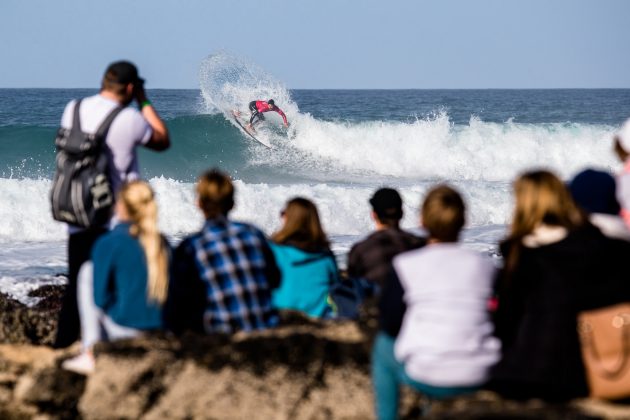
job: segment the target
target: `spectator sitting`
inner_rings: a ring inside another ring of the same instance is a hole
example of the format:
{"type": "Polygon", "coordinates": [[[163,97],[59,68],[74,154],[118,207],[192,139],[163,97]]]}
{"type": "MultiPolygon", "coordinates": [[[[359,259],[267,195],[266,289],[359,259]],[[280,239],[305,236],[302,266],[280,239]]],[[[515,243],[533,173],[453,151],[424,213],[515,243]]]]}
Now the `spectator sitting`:
{"type": "Polygon", "coordinates": [[[591,223],[601,230],[603,234],[609,237],[630,241],[630,229],[619,215],[620,211],[620,207],[615,195],[616,191],[616,187],[615,178],[607,172],[588,169],[581,172],[573,178],[569,185],[570,190],[573,198],[580,207],[589,214],[588,218],[591,223]]]}
{"type": "Polygon", "coordinates": [[[372,207],[371,216],[375,224],[376,230],[364,240],[354,245],[351,250],[348,257],[348,274],[351,278],[368,280],[371,284],[382,288],[385,284],[386,280],[391,269],[391,262],[394,256],[402,252],[421,247],[424,243],[424,240],[400,229],[399,224],[403,216],[402,199],[396,190],[388,188],[378,189],[369,201],[372,207]]]}
{"type": "MultiPolygon", "coordinates": [[[[487,309],[488,301],[491,295],[495,269],[490,260],[473,251],[461,248],[457,243],[460,231],[465,223],[465,208],[461,196],[448,186],[438,186],[429,192],[422,207],[422,223],[429,235],[426,247],[397,255],[393,262],[394,270],[392,284],[399,283],[404,291],[404,300],[407,307],[398,336],[396,340],[384,331],[380,331],[375,340],[372,358],[372,372],[375,394],[377,417],[381,419],[397,419],[399,385],[404,383],[432,398],[444,398],[474,391],[486,381],[489,368],[499,359],[500,343],[492,335],[492,326],[487,309]]],[[[398,305],[389,308],[381,306],[382,318],[386,319],[390,313],[398,320],[398,305]]],[[[383,297],[387,298],[390,288],[383,290],[383,297]]]]}
{"type": "Polygon", "coordinates": [[[166,299],[168,287],[168,262],[170,251],[167,243],[157,229],[157,207],[152,190],[146,182],[133,181],[123,185],[116,202],[116,215],[120,223],[110,232],[102,236],[95,244],[92,251],[92,261],[84,264],[80,271],[78,287],[79,297],[78,302],[80,317],[83,350],[80,355],[63,363],[65,369],[88,375],[95,369],[92,348],[95,343],[105,338],[112,340],[135,337],[142,331],[162,329],[161,307],[166,299]],[[102,336],[103,329],[107,336],[102,336]]]}
{"type": "Polygon", "coordinates": [[[310,316],[319,318],[333,316],[333,309],[329,301],[330,285],[339,282],[339,275],[334,255],[330,250],[328,241],[321,225],[316,206],[310,201],[304,198],[298,197],[290,200],[281,214],[283,221],[283,227],[271,237],[273,241],[271,247],[278,265],[282,274],[282,285],[272,293],[274,307],[279,308],[297,310],[305,313],[310,316]]]}
{"type": "Polygon", "coordinates": [[[630,300],[630,285],[625,277],[628,273],[624,266],[630,251],[630,243],[605,237],[598,229],[587,223],[562,181],[548,171],[533,171],[520,176],[514,184],[515,206],[510,235],[500,246],[506,263],[497,282],[498,307],[495,317],[495,332],[502,342],[502,359],[493,369],[490,387],[505,396],[518,399],[541,398],[552,401],[559,401],[586,396],[588,392],[577,331],[577,316],[579,312],[630,300]]]}
{"type": "Polygon", "coordinates": [[[165,321],[168,328],[177,334],[188,330],[209,333],[233,333],[240,331],[262,330],[278,324],[277,312],[272,308],[271,290],[279,285],[280,275],[267,240],[261,231],[250,225],[229,220],[228,215],[234,204],[234,187],[228,176],[216,170],[210,170],[201,176],[197,184],[198,205],[203,212],[206,220],[202,230],[184,239],[175,251],[168,299],[165,308],[165,321]]]}

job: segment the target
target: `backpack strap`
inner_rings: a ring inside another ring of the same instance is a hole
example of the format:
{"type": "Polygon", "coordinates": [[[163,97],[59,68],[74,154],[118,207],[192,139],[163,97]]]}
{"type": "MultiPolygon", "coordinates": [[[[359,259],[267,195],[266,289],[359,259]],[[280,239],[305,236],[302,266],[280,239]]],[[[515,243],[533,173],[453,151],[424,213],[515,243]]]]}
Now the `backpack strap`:
{"type": "Polygon", "coordinates": [[[101,124],[97,130],[95,136],[103,141],[105,138],[110,127],[112,123],[116,117],[124,108],[118,105],[115,109],[110,112],[110,113],[101,124]]]}
{"type": "Polygon", "coordinates": [[[75,103],[73,116],[73,120],[71,129],[74,130],[81,131],[81,124],[79,114],[79,110],[82,99],[78,99],[75,103]]]}

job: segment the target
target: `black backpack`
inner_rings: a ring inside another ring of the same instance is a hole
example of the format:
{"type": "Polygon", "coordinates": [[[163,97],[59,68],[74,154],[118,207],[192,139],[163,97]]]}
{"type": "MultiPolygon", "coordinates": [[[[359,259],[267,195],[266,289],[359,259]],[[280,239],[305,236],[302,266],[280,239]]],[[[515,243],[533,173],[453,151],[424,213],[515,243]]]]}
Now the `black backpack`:
{"type": "Polygon", "coordinates": [[[53,181],[51,193],[52,214],[55,220],[86,228],[105,225],[111,217],[114,201],[113,193],[107,173],[108,167],[108,159],[105,147],[105,139],[110,126],[114,119],[123,108],[118,106],[108,115],[94,134],[84,133],[81,129],[79,114],[81,99],[75,103],[72,127],[69,129],[59,128],[55,141],[57,150],[56,163],[56,171],[53,181]]]}

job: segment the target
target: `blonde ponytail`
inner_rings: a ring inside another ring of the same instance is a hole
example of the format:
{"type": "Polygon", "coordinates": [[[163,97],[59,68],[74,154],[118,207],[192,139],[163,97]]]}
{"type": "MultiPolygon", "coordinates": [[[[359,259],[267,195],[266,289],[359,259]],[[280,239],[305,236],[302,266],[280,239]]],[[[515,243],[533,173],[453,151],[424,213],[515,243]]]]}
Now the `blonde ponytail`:
{"type": "Polygon", "coordinates": [[[168,251],[165,243],[158,229],[157,222],[157,207],[151,187],[145,181],[132,181],[123,186],[119,198],[123,203],[129,215],[131,224],[130,233],[138,238],[145,253],[148,273],[147,286],[147,298],[162,305],[166,299],[168,288],[168,251]]]}

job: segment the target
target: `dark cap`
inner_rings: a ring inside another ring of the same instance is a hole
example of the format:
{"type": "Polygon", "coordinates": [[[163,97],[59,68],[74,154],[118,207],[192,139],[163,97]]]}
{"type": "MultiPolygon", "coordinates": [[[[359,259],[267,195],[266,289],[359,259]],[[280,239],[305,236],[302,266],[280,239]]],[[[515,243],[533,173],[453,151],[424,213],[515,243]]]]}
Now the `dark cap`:
{"type": "Polygon", "coordinates": [[[131,83],[138,83],[136,82],[144,83],[144,79],[140,78],[138,75],[138,71],[135,65],[128,61],[119,61],[110,64],[107,69],[105,73],[104,78],[111,82],[125,85],[131,83]]]}
{"type": "Polygon", "coordinates": [[[380,219],[390,219],[399,220],[403,217],[402,200],[399,194],[396,190],[389,188],[382,188],[377,190],[369,201],[374,211],[380,219]]]}
{"type": "Polygon", "coordinates": [[[587,169],[576,175],[570,183],[569,188],[574,199],[579,206],[589,213],[601,213],[615,215],[620,212],[620,206],[616,198],[616,183],[614,177],[610,174],[606,172],[591,169],[587,169]]]}

